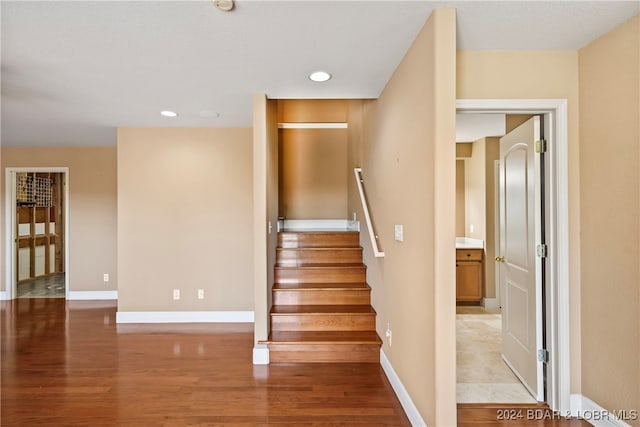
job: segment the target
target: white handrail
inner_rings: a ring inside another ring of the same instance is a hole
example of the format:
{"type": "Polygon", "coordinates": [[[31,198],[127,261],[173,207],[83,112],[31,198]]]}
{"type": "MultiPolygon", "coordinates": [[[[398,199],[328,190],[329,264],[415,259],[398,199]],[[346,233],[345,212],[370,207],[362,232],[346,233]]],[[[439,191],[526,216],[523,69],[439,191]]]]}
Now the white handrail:
{"type": "Polygon", "coordinates": [[[356,181],[358,188],[363,209],[367,227],[368,229],[371,242],[375,257],[384,257],[385,253],[380,251],[378,245],[377,237],[373,228],[368,205],[364,191],[363,184],[363,180],[361,175],[362,169],[360,168],[354,168],[354,172],[356,181]]]}

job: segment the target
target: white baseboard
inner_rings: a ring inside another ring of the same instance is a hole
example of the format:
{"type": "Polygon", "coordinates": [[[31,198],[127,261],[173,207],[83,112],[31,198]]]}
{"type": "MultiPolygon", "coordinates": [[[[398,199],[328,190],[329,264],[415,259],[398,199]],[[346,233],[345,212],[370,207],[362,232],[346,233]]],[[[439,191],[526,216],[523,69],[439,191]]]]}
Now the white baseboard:
{"type": "Polygon", "coordinates": [[[628,410],[613,412],[607,410],[590,399],[580,394],[572,394],[570,398],[571,412],[571,416],[581,418],[588,422],[592,425],[598,427],[631,427],[624,419],[631,420],[637,420],[640,414],[637,410],[628,410]]]}
{"type": "Polygon", "coordinates": [[[118,290],[111,290],[109,291],[69,291],[67,297],[68,300],[118,300],[118,290]]]}
{"type": "Polygon", "coordinates": [[[341,230],[352,230],[357,231],[359,227],[358,221],[353,221],[345,219],[325,219],[321,220],[284,220],[284,225],[283,223],[284,230],[289,230],[293,231],[297,230],[312,229],[321,230],[325,229],[330,230],[334,229],[341,230]],[[354,227],[358,227],[355,230],[354,227]]]}
{"type": "Polygon", "coordinates": [[[484,298],[483,301],[483,305],[485,309],[497,309],[501,306],[499,306],[499,302],[497,298],[484,298]]]}
{"type": "Polygon", "coordinates": [[[394,391],[398,398],[413,427],[426,427],[426,424],[405,388],[400,379],[397,375],[390,362],[382,350],[380,352],[380,362],[386,375],[390,382],[394,391]]]}
{"type": "Polygon", "coordinates": [[[8,295],[9,294],[5,291],[0,291],[0,300],[9,300],[8,295]]]}
{"type": "Polygon", "coordinates": [[[264,344],[256,344],[253,349],[253,365],[267,365],[270,363],[268,346],[264,344]]]}
{"type": "Polygon", "coordinates": [[[254,323],[254,311],[177,311],[155,312],[150,311],[132,312],[117,311],[116,316],[116,323],[254,323]]]}

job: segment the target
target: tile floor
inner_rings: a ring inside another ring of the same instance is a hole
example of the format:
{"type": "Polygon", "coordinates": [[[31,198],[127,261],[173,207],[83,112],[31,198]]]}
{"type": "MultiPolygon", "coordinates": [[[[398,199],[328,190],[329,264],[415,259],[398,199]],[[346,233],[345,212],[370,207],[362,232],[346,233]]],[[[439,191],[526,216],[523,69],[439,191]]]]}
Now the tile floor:
{"type": "Polygon", "coordinates": [[[532,403],[536,402],[502,359],[501,354],[502,341],[501,330],[501,315],[499,310],[488,311],[481,307],[458,307],[456,319],[457,341],[457,403],[532,403]]]}
{"type": "Polygon", "coordinates": [[[21,282],[17,286],[17,298],[65,298],[65,274],[63,273],[53,275],[21,282]]]}

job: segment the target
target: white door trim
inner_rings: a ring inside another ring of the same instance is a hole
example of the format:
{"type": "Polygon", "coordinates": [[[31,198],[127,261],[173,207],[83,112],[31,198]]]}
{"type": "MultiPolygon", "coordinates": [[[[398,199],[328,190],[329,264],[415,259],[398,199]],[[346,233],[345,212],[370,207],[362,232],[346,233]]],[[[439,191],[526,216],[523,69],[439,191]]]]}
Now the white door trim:
{"type": "Polygon", "coordinates": [[[65,262],[65,298],[68,298],[69,292],[69,177],[69,167],[7,167],[5,171],[5,270],[5,275],[4,298],[10,300],[16,297],[16,288],[17,284],[15,275],[16,261],[15,256],[16,252],[15,245],[16,212],[15,208],[16,202],[16,197],[15,174],[19,172],[39,172],[62,173],[64,185],[64,240],[65,262]]]}
{"type": "Polygon", "coordinates": [[[549,145],[549,156],[550,178],[547,184],[550,198],[549,251],[552,255],[549,259],[550,278],[552,292],[548,294],[550,307],[549,319],[550,333],[547,337],[547,345],[550,356],[547,381],[548,389],[548,403],[552,409],[566,413],[570,408],[570,370],[571,360],[570,356],[569,251],[568,150],[568,123],[566,99],[458,99],[457,104],[457,112],[510,113],[544,113],[549,115],[548,132],[552,139],[549,145]]]}

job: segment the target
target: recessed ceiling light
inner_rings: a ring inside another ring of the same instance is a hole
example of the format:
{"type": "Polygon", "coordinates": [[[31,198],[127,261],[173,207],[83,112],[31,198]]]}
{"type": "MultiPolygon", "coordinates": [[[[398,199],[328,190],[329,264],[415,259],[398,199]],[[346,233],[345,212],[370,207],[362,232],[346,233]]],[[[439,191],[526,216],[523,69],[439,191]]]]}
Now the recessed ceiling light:
{"type": "Polygon", "coordinates": [[[199,115],[204,118],[218,118],[220,117],[220,113],[214,111],[208,110],[203,110],[201,111],[200,111],[199,115]]]}
{"type": "Polygon", "coordinates": [[[177,113],[173,111],[165,110],[160,112],[161,115],[167,117],[176,117],[177,115],[177,113]]]}
{"type": "Polygon", "coordinates": [[[213,0],[215,7],[222,11],[228,12],[234,9],[235,4],[234,0],[213,0]]]}
{"type": "Polygon", "coordinates": [[[309,79],[315,82],[324,82],[329,80],[332,76],[328,72],[322,71],[315,71],[309,75],[309,79]]]}

